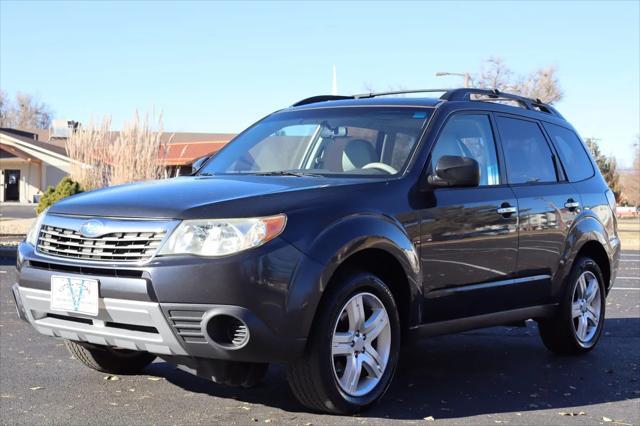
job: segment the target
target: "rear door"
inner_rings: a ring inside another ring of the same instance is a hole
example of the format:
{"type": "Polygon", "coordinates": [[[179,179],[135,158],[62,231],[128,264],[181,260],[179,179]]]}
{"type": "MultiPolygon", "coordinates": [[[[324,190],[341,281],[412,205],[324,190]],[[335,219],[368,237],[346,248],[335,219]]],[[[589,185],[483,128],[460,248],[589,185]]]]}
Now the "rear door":
{"type": "Polygon", "coordinates": [[[528,303],[532,305],[548,303],[551,292],[551,278],[558,268],[567,238],[568,232],[581,208],[581,199],[573,185],[567,181],[552,145],[547,140],[539,122],[510,115],[497,115],[496,119],[505,160],[507,180],[518,200],[519,231],[519,243],[516,276],[520,278],[528,278],[530,287],[528,303]]]}

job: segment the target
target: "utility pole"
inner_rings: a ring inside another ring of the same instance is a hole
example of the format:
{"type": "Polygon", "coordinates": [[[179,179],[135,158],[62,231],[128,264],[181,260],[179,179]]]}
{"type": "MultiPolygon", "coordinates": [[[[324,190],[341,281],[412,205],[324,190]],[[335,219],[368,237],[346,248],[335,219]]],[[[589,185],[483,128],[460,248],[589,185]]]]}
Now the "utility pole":
{"type": "Polygon", "coordinates": [[[463,73],[449,72],[437,72],[436,71],[435,76],[439,77],[442,76],[460,76],[464,78],[464,86],[465,88],[469,88],[471,84],[471,76],[468,72],[463,73]]]}

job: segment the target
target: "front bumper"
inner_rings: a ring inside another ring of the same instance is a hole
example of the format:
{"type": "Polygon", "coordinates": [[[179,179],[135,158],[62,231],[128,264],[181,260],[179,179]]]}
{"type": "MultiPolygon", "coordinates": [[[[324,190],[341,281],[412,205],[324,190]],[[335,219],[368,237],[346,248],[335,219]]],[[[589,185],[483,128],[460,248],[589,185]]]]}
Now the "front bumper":
{"type": "Polygon", "coordinates": [[[39,333],[50,336],[95,344],[168,355],[188,355],[169,326],[158,303],[107,298],[101,299],[98,316],[93,317],[77,314],[54,312],[50,310],[50,291],[21,287],[17,283],[12,288],[21,317],[30,323],[39,333]]]}
{"type": "MultiPolygon", "coordinates": [[[[253,362],[288,362],[302,355],[306,342],[307,327],[311,320],[306,298],[314,298],[293,291],[291,282],[303,255],[285,242],[274,242],[270,248],[262,247],[251,253],[217,261],[184,256],[162,259],[140,266],[90,265],[40,255],[28,244],[20,245],[18,251],[18,282],[13,288],[19,315],[42,334],[89,343],[150,352],[155,354],[253,362]],[[50,308],[50,289],[51,275],[61,275],[97,278],[100,288],[99,314],[95,317],[71,312],[53,312],[50,308]],[[212,320],[220,315],[229,316],[247,325],[249,340],[239,347],[218,343],[212,330],[212,320]]],[[[320,270],[321,266],[305,261],[305,272],[320,270]]]]}

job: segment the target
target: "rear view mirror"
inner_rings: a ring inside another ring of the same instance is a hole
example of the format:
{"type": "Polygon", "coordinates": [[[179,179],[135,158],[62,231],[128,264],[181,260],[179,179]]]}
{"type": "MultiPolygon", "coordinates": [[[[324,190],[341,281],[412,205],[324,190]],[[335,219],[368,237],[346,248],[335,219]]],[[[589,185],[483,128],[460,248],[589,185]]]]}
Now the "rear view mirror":
{"type": "Polygon", "coordinates": [[[323,124],[320,131],[320,135],[323,139],[341,137],[345,137],[348,135],[348,131],[347,127],[341,126],[335,127],[337,128],[332,128],[325,124],[323,124]]]}
{"type": "Polygon", "coordinates": [[[211,156],[205,156],[195,160],[192,164],[192,174],[195,174],[204,164],[210,157],[211,156]]]}
{"type": "Polygon", "coordinates": [[[440,187],[471,187],[478,186],[480,177],[479,166],[477,161],[468,157],[456,156],[442,156],[438,161],[436,167],[435,174],[429,175],[428,180],[429,184],[440,187]]]}

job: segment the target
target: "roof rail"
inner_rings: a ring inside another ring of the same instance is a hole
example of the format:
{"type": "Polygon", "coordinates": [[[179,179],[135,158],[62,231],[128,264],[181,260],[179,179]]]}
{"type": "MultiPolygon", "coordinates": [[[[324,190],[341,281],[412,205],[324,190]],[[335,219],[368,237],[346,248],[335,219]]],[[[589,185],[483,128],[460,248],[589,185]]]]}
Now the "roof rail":
{"type": "Polygon", "coordinates": [[[292,107],[295,107],[313,103],[320,102],[336,100],[354,99],[356,97],[352,96],[330,95],[320,95],[306,98],[299,101],[293,104],[292,107]]]}
{"type": "Polygon", "coordinates": [[[405,90],[382,92],[373,92],[369,93],[357,94],[352,97],[355,99],[359,99],[370,98],[380,96],[396,95],[401,94],[424,93],[442,92],[446,93],[452,90],[450,89],[416,89],[412,90],[405,90]]]}
{"type": "Polygon", "coordinates": [[[444,92],[439,98],[445,101],[471,101],[471,94],[479,95],[488,97],[490,101],[512,101],[516,102],[522,107],[529,110],[545,112],[563,119],[561,114],[549,104],[543,102],[539,99],[533,99],[509,93],[502,92],[496,89],[470,88],[458,88],[456,89],[422,89],[364,93],[350,96],[328,95],[314,96],[299,101],[292,105],[294,107],[319,102],[336,100],[357,99],[374,98],[372,97],[406,94],[444,92]]]}

